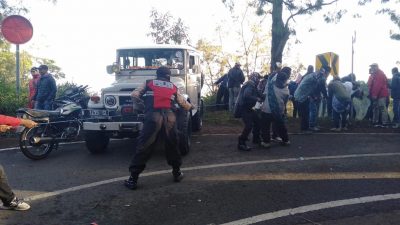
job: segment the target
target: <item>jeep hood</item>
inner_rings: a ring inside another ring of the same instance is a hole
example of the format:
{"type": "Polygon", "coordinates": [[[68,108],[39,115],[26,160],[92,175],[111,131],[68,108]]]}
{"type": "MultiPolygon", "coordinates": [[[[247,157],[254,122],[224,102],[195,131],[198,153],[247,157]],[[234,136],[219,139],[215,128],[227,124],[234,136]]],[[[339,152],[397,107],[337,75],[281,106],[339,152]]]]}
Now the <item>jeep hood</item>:
{"type": "MultiPolygon", "coordinates": [[[[146,80],[148,80],[156,78],[156,76],[129,76],[125,77],[121,77],[113,83],[110,85],[112,86],[102,89],[102,92],[120,92],[127,91],[131,92],[139,86],[146,82],[146,80]]],[[[171,81],[176,85],[178,89],[185,89],[185,83],[183,79],[179,77],[171,77],[171,81]]]]}

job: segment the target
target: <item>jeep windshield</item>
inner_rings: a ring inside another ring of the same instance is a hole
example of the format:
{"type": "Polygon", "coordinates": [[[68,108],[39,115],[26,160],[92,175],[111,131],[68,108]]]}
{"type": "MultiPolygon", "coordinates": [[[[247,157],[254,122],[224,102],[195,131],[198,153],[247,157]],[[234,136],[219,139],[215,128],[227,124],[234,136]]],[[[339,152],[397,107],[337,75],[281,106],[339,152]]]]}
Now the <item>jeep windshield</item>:
{"type": "Polygon", "coordinates": [[[121,72],[122,71],[150,70],[155,70],[161,66],[166,66],[172,69],[184,70],[184,51],[181,49],[123,49],[118,51],[117,63],[120,67],[121,72]]]}

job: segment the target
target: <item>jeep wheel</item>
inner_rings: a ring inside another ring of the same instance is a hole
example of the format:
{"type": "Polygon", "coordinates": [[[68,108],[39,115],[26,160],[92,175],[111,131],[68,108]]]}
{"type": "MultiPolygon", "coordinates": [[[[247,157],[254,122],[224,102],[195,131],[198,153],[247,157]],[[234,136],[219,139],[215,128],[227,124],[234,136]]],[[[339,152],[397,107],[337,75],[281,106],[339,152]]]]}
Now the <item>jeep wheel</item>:
{"type": "Polygon", "coordinates": [[[193,115],[192,122],[192,131],[200,131],[202,127],[202,120],[204,109],[204,105],[203,100],[200,100],[200,107],[194,116],[193,115]]]}
{"type": "Polygon", "coordinates": [[[178,141],[179,146],[179,150],[181,154],[183,156],[188,154],[190,150],[191,144],[191,136],[192,126],[191,117],[190,113],[186,112],[182,113],[178,113],[178,121],[178,125],[179,143],[178,141]]]}
{"type": "Polygon", "coordinates": [[[106,134],[102,132],[90,131],[86,131],[85,136],[86,147],[91,153],[96,154],[105,152],[109,143],[110,138],[106,134]]]}

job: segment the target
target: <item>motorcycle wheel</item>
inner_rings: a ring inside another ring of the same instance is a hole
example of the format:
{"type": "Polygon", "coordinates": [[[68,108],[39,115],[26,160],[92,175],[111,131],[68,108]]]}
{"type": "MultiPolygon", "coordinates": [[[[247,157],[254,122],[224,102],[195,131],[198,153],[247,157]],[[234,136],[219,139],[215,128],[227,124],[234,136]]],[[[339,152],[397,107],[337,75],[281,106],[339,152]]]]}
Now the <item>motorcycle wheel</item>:
{"type": "Polygon", "coordinates": [[[53,149],[57,147],[57,143],[53,142],[44,144],[34,144],[33,142],[33,138],[36,137],[40,137],[42,134],[42,130],[40,126],[39,127],[27,128],[24,129],[20,136],[19,142],[21,151],[28,158],[34,160],[38,160],[46,158],[51,152],[53,149]]]}

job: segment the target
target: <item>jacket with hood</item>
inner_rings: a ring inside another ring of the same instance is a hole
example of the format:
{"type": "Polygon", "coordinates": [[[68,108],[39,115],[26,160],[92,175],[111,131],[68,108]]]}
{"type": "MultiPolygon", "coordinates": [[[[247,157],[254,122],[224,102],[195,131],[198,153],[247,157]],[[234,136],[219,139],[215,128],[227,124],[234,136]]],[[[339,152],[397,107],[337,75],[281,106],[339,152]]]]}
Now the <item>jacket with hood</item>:
{"type": "Polygon", "coordinates": [[[393,75],[391,89],[391,97],[394,99],[400,99],[400,73],[398,72],[394,74],[393,75]]]}
{"type": "Polygon", "coordinates": [[[386,75],[379,69],[377,71],[369,76],[368,82],[369,94],[371,98],[384,98],[389,96],[387,79],[386,75]]]}
{"type": "Polygon", "coordinates": [[[47,73],[48,74],[41,75],[39,80],[37,84],[37,88],[35,94],[32,99],[33,100],[41,102],[48,101],[53,101],[55,98],[57,90],[57,88],[55,80],[52,75],[47,73]]]}

